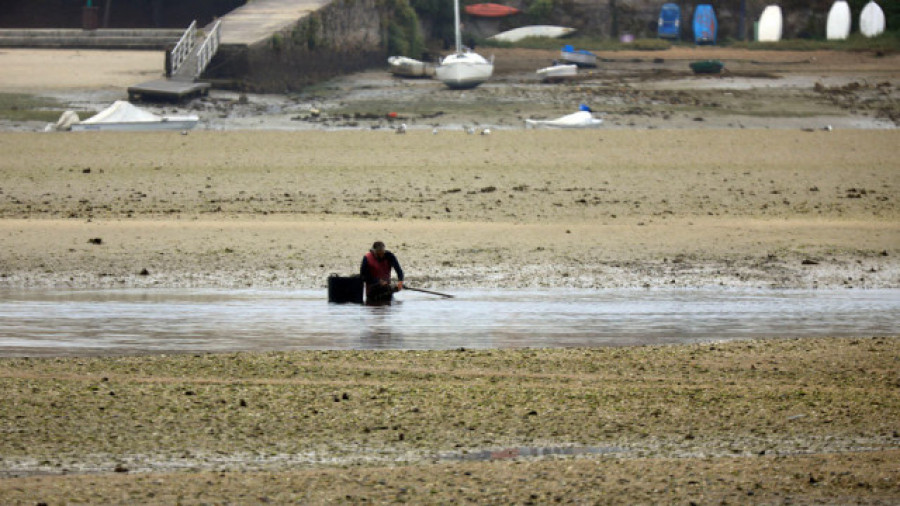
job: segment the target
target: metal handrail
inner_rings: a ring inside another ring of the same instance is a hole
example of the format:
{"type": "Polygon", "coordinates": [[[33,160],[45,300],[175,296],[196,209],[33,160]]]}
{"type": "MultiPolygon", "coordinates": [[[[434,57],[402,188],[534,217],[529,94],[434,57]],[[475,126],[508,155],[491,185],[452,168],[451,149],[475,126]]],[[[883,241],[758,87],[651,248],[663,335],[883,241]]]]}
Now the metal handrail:
{"type": "Polygon", "coordinates": [[[199,77],[203,72],[217,51],[219,46],[220,40],[221,20],[217,20],[213,27],[201,46],[197,58],[197,76],[199,77]]]}
{"type": "Polygon", "coordinates": [[[174,73],[188,58],[193,48],[196,31],[196,19],[190,25],[184,33],[174,48],[171,52],[171,72],[174,73]]]}

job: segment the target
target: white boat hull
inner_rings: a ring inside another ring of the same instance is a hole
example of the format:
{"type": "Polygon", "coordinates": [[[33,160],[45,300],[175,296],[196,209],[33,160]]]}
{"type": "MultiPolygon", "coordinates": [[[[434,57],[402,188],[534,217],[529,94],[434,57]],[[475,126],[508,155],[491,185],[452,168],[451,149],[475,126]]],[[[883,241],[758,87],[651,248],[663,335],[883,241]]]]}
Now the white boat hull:
{"type": "Polygon", "coordinates": [[[464,89],[476,87],[490,78],[493,71],[493,61],[488,61],[480,55],[463,49],[461,42],[461,37],[459,13],[459,0],[454,0],[454,17],[456,52],[445,57],[435,71],[435,77],[452,89],[464,89]]]}
{"type": "Polygon", "coordinates": [[[573,28],[550,25],[531,25],[517,28],[496,34],[487,39],[508,42],[517,42],[523,39],[531,37],[554,38],[562,37],[570,34],[577,30],[573,28]]]}
{"type": "Polygon", "coordinates": [[[592,128],[600,126],[603,122],[603,119],[594,118],[591,112],[585,111],[580,111],[552,120],[538,120],[526,119],[526,125],[534,127],[565,128],[592,128]]]}
{"type": "Polygon", "coordinates": [[[175,130],[180,131],[193,129],[199,121],[198,117],[193,116],[189,117],[177,117],[165,118],[159,121],[120,122],[100,123],[82,123],[71,125],[71,131],[168,131],[175,130]]]}
{"type": "Polygon", "coordinates": [[[558,81],[573,78],[577,76],[577,65],[573,64],[562,64],[560,65],[554,65],[537,70],[536,72],[541,79],[546,82],[558,81]]]}
{"type": "Polygon", "coordinates": [[[568,62],[583,67],[597,67],[597,59],[596,55],[577,52],[561,51],[560,57],[562,61],[568,62]]]}
{"type": "Polygon", "coordinates": [[[432,77],[436,73],[433,65],[421,61],[406,57],[398,56],[391,56],[388,60],[390,71],[393,74],[402,77],[432,77]]]}
{"type": "Polygon", "coordinates": [[[780,7],[776,5],[770,5],[765,8],[758,22],[758,36],[757,40],[760,42],[776,42],[780,41],[782,36],[783,20],[782,11],[780,7]]]}
{"type": "Polygon", "coordinates": [[[109,107],[86,120],[72,123],[71,131],[136,131],[159,130],[184,130],[193,128],[199,120],[197,115],[183,116],[159,116],[133,105],[126,101],[116,101],[109,107]]]}
{"type": "Polygon", "coordinates": [[[476,87],[490,78],[493,71],[493,64],[477,54],[471,53],[465,53],[460,55],[451,55],[445,58],[439,66],[435,68],[435,77],[452,89],[464,89],[476,87]]]}
{"type": "Polygon", "coordinates": [[[844,40],[848,38],[851,28],[851,11],[848,3],[844,0],[838,0],[832,6],[829,11],[827,19],[826,34],[827,40],[844,40]]]}
{"type": "Polygon", "coordinates": [[[884,32],[885,28],[885,16],[883,11],[879,5],[873,1],[869,1],[865,6],[860,14],[859,21],[859,27],[860,31],[865,37],[869,38],[877,36],[884,32]]]}

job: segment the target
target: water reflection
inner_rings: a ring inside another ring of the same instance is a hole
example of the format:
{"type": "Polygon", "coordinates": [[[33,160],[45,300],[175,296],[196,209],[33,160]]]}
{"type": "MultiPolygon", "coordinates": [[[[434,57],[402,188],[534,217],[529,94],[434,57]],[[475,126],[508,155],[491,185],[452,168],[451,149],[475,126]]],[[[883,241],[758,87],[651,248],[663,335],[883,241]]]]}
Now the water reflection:
{"type": "Polygon", "coordinates": [[[328,305],[324,291],[186,290],[18,291],[0,292],[0,356],[31,355],[116,354],[207,351],[325,349],[424,349],[604,346],[669,343],[761,337],[790,337],[894,335],[900,327],[900,290],[632,290],[462,291],[453,300],[404,291],[391,306],[328,305]]]}
{"type": "Polygon", "coordinates": [[[366,330],[363,334],[361,340],[361,347],[365,349],[392,349],[403,348],[402,343],[402,338],[398,331],[396,335],[392,326],[391,311],[399,311],[403,301],[396,300],[391,304],[385,304],[370,306],[365,306],[364,311],[368,315],[364,320],[366,330]]]}

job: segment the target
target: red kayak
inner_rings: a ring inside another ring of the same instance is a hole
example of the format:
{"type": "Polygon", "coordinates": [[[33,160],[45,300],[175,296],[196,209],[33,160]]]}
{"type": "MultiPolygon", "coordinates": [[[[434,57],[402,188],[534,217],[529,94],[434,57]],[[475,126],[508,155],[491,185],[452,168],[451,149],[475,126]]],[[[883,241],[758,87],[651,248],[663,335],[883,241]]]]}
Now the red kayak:
{"type": "Polygon", "coordinates": [[[473,16],[484,17],[503,17],[519,13],[520,10],[513,7],[503,5],[494,3],[481,3],[466,6],[464,7],[466,13],[473,16]]]}

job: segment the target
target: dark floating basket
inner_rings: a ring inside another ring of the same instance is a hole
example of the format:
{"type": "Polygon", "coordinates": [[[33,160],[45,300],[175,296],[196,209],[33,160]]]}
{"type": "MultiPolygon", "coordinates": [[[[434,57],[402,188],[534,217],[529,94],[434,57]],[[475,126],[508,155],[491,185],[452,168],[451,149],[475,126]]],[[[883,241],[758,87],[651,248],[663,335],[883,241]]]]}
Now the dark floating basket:
{"type": "Polygon", "coordinates": [[[341,276],[333,274],[328,277],[328,301],[331,303],[352,303],[363,304],[363,283],[362,279],[359,275],[351,276],[341,276]]]}

